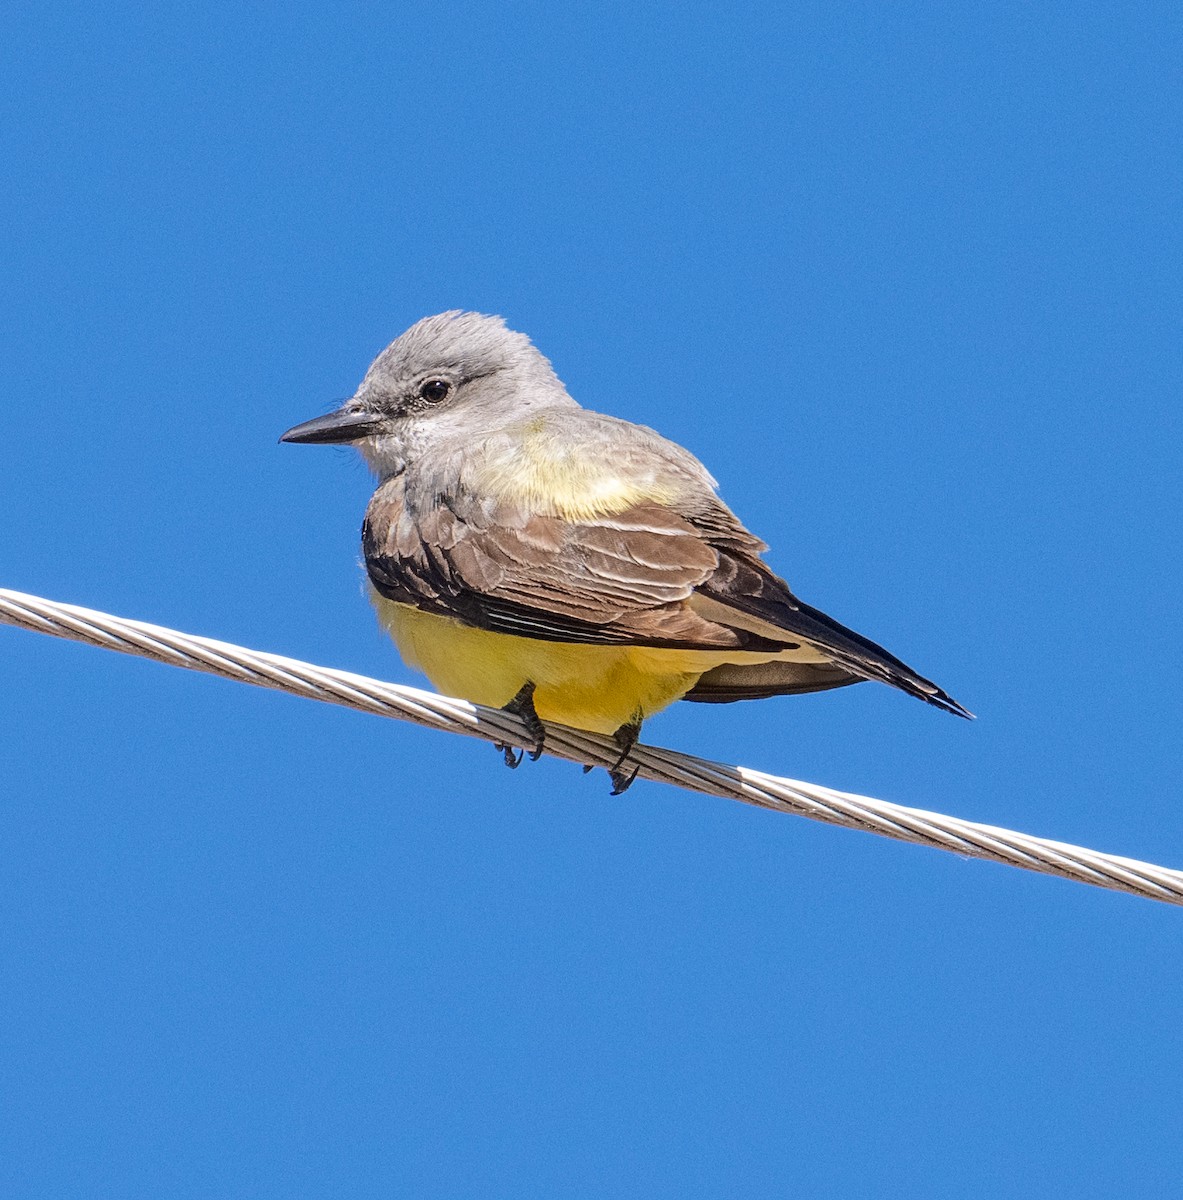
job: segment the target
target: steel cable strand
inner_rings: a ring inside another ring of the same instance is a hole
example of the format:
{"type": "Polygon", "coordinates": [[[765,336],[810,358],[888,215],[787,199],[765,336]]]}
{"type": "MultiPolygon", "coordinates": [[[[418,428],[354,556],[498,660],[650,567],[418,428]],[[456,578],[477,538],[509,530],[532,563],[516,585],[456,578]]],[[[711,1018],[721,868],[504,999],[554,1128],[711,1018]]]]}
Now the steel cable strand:
{"type": "MultiPolygon", "coordinates": [[[[1183,904],[1183,872],[1102,852],[744,768],[730,766],[659,747],[638,744],[630,754],[642,777],[690,790],[936,848],[1175,904],[1183,904]]],[[[5,589],[0,589],[0,622],[11,625],[379,715],[402,719],[439,730],[516,744],[529,740],[520,719],[506,712],[375,679],[5,589]]],[[[547,725],[546,751],[577,763],[607,766],[615,762],[619,750],[609,738],[557,725],[547,725]]]]}

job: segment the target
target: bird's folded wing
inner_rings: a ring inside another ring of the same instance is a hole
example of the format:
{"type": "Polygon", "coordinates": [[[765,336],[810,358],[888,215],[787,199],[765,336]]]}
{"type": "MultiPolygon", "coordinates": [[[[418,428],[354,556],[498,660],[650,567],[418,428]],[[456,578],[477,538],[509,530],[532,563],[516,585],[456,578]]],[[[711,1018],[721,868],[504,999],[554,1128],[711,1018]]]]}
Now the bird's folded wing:
{"type": "Polygon", "coordinates": [[[756,672],[741,664],[702,678],[700,699],[722,700],[839,686],[862,679],[878,679],[952,712],[965,713],[950,697],[881,647],[802,602],[758,557],[764,547],[722,503],[710,497],[685,514],[657,502],[641,502],[620,512],[576,521],[535,513],[505,500],[437,496],[425,505],[408,504],[401,476],[386,481],[371,501],[362,535],[366,566],[374,587],[388,599],[494,631],[560,642],[739,651],[806,659],[814,668],[756,672]]]}
{"type": "Polygon", "coordinates": [[[719,567],[719,552],[692,522],[660,503],[639,503],[620,513],[574,521],[533,513],[506,501],[438,498],[424,509],[407,504],[400,478],[387,481],[371,501],[362,535],[367,570],[376,589],[389,599],[495,631],[548,640],[594,644],[627,644],[688,649],[753,649],[775,652],[784,642],[700,617],[686,605],[689,598],[719,567]]]}

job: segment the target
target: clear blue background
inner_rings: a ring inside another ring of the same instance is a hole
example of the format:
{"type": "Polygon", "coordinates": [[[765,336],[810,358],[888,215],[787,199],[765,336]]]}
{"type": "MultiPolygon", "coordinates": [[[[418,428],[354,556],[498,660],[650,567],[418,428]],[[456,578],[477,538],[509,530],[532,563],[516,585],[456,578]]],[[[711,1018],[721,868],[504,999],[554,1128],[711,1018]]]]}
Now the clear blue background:
{"type": "MultiPolygon", "coordinates": [[[[276,445],[279,432],[349,396],[372,356],[415,318],[453,306],[496,312],[533,337],[583,404],[655,425],[707,459],[732,507],[774,546],[770,560],[805,598],[884,643],[981,714],[971,726],[877,686],[726,708],[680,705],[650,724],[650,741],[1173,865],[1183,865],[1180,669],[1180,17],[1176,4],[945,4],[604,5],[16,5],[0,45],[1,585],[412,683],[363,599],[356,534],[371,482],[350,452],[276,445]]],[[[0,1191],[11,1197],[1099,1196],[1177,1193],[1183,1162],[1183,916],[1169,907],[641,783],[624,797],[554,760],[506,773],[489,746],[0,628],[0,1191]]]]}

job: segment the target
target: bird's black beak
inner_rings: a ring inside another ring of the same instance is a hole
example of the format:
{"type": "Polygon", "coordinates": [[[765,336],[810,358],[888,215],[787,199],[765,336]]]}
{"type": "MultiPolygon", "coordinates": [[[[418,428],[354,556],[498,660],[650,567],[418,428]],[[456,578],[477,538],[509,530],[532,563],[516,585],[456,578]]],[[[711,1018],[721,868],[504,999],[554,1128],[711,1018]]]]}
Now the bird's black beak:
{"type": "Polygon", "coordinates": [[[280,438],[280,442],[319,444],[350,443],[365,439],[378,431],[384,420],[380,415],[368,412],[342,408],[332,413],[308,421],[290,428],[280,438]]]}

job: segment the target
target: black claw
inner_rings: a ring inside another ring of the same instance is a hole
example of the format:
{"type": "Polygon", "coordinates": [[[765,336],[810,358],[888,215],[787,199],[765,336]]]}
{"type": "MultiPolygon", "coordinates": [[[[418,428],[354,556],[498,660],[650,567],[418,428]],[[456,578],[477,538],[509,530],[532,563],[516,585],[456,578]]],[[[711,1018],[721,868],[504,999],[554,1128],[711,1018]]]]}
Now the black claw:
{"type": "Polygon", "coordinates": [[[522,760],[522,751],[516,753],[513,747],[504,743],[494,743],[495,748],[502,753],[504,762],[507,767],[511,769],[516,769],[520,764],[522,760]]]}
{"type": "Polygon", "coordinates": [[[627,775],[618,769],[614,769],[609,772],[613,785],[610,796],[618,796],[626,792],[638,775],[640,767],[638,763],[627,775]]]}
{"type": "Polygon", "coordinates": [[[621,750],[620,756],[608,770],[613,784],[611,795],[616,796],[626,791],[636,778],[639,771],[639,764],[635,765],[630,773],[626,773],[622,768],[639,739],[644,718],[643,713],[637,712],[631,721],[619,727],[613,734],[613,739],[621,750]]]}

